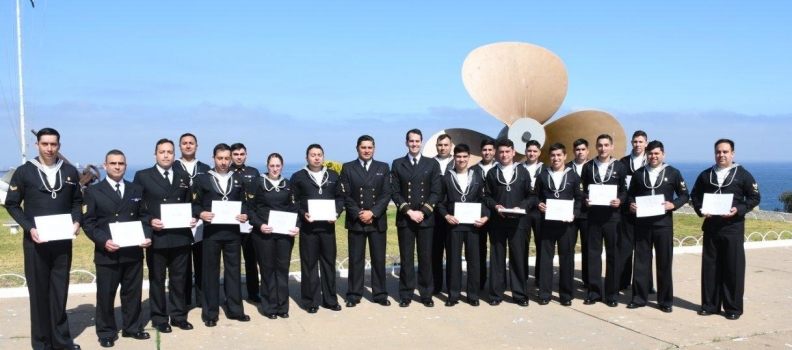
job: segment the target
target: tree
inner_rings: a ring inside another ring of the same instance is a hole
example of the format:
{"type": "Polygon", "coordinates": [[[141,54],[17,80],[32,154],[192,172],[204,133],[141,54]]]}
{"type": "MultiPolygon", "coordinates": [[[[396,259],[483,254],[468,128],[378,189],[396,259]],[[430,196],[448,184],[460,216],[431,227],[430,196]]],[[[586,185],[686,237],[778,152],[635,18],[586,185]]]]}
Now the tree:
{"type": "Polygon", "coordinates": [[[792,213],[792,191],[786,191],[782,193],[781,193],[778,198],[783,203],[785,212],[792,213]]]}

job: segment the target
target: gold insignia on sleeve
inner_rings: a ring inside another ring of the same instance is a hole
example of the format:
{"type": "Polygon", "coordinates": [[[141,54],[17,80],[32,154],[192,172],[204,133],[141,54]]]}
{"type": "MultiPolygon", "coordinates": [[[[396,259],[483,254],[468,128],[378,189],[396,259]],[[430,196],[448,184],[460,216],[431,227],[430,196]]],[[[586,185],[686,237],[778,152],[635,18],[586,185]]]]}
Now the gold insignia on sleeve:
{"type": "Polygon", "coordinates": [[[248,194],[248,198],[251,199],[253,199],[255,196],[252,194],[248,194]]]}
{"type": "Polygon", "coordinates": [[[17,186],[13,186],[13,185],[9,187],[9,190],[12,191],[16,191],[18,187],[17,186]]]}
{"type": "Polygon", "coordinates": [[[583,183],[581,182],[579,186],[580,186],[580,191],[583,191],[584,189],[583,183]]]}
{"type": "Polygon", "coordinates": [[[71,181],[70,177],[67,176],[67,180],[66,178],[67,181],[71,181]]]}
{"type": "Polygon", "coordinates": [[[85,214],[87,213],[87,204],[83,204],[82,207],[82,213],[85,214]]]}
{"type": "Polygon", "coordinates": [[[235,184],[239,182],[235,179],[234,182],[235,184]]]}
{"type": "Polygon", "coordinates": [[[753,183],[752,186],[755,192],[758,192],[758,185],[757,183],[753,183]]]}
{"type": "Polygon", "coordinates": [[[192,198],[194,201],[197,197],[197,194],[195,193],[192,194],[192,198]]]}

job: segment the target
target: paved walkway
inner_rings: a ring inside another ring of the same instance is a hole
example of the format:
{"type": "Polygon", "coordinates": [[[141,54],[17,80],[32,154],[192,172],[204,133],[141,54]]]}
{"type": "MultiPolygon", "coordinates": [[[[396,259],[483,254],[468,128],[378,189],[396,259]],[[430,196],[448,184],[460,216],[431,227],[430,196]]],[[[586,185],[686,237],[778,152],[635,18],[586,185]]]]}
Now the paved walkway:
{"type": "MultiPolygon", "coordinates": [[[[299,297],[299,283],[291,282],[291,318],[270,320],[260,315],[253,304],[245,304],[246,311],[254,319],[247,324],[228,320],[222,316],[216,328],[205,328],[200,320],[200,309],[193,309],[188,317],[196,329],[158,335],[148,327],[153,339],[144,341],[122,338],[116,342],[116,349],[195,349],[333,348],[354,349],[440,349],[453,348],[476,349],[510,348],[597,349],[747,349],[792,347],[792,249],[786,241],[769,244],[749,243],[747,253],[745,314],[739,321],[729,321],[721,316],[702,317],[696,314],[699,300],[701,254],[694,247],[674,256],[675,307],[672,314],[661,313],[652,301],[648,307],[635,310],[625,309],[630,295],[621,295],[618,308],[610,308],[601,303],[590,306],[582,304],[583,291],[579,290],[571,307],[560,306],[556,297],[548,306],[539,306],[533,297],[529,307],[518,307],[509,300],[496,308],[483,303],[478,308],[461,303],[452,308],[442,306],[446,297],[435,298],[435,308],[426,308],[415,301],[410,308],[399,308],[394,301],[391,307],[383,307],[365,300],[355,308],[334,312],[324,309],[313,315],[308,314],[297,306],[295,299],[299,297]]],[[[27,298],[0,298],[0,349],[29,348],[29,311],[27,298]]],[[[72,333],[84,349],[98,349],[93,320],[95,295],[90,293],[70,294],[68,306],[72,333]]],[[[392,298],[397,298],[397,278],[389,277],[388,286],[392,298]]],[[[346,279],[339,279],[338,292],[346,291],[346,279]]],[[[144,314],[148,315],[148,303],[144,302],[144,314]]]]}

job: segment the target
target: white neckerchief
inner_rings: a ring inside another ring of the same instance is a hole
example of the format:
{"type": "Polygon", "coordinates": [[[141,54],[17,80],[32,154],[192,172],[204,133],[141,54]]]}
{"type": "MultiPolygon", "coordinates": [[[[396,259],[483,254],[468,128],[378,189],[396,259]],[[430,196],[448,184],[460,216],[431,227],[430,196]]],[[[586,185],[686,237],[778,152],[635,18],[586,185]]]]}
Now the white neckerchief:
{"type": "Polygon", "coordinates": [[[576,161],[574,159],[572,162],[572,168],[578,176],[581,176],[582,174],[582,170],[584,166],[588,161],[589,160],[584,161],[583,163],[578,165],[576,161]]]}
{"type": "Polygon", "coordinates": [[[121,193],[121,197],[123,198],[125,187],[123,180],[119,182],[117,182],[108,177],[105,177],[106,181],[110,184],[111,187],[115,192],[116,186],[117,183],[119,186],[118,188],[121,193]]]}
{"type": "Polygon", "coordinates": [[[482,177],[484,178],[488,172],[488,171],[494,167],[496,163],[495,161],[491,161],[489,165],[484,164],[483,162],[479,162],[477,165],[482,168],[482,177]]]}
{"type": "Polygon", "coordinates": [[[642,156],[635,158],[631,152],[630,157],[630,165],[632,173],[641,168],[641,167],[646,165],[646,153],[644,152],[642,156]]]}
{"type": "Polygon", "coordinates": [[[652,168],[652,167],[647,165],[645,168],[646,169],[649,182],[650,186],[646,186],[654,190],[655,188],[659,187],[659,184],[656,185],[656,181],[661,172],[664,172],[664,170],[667,166],[668,165],[664,163],[662,164],[656,168],[652,168]]]}
{"type": "Polygon", "coordinates": [[[231,193],[232,188],[229,181],[233,173],[229,171],[228,173],[222,174],[218,173],[211,169],[208,173],[210,174],[221,192],[222,198],[224,201],[227,200],[227,196],[231,193]]]}
{"type": "Polygon", "coordinates": [[[286,184],[282,175],[279,175],[277,179],[273,180],[267,176],[269,174],[262,174],[261,177],[262,177],[266,180],[263,183],[264,189],[269,192],[270,191],[274,190],[277,192],[284,188],[286,184]],[[270,187],[267,186],[268,182],[272,186],[270,187]]]}
{"type": "MultiPolygon", "coordinates": [[[[728,174],[733,168],[737,167],[737,163],[732,163],[732,165],[728,167],[724,168],[721,168],[716,165],[713,166],[713,169],[716,175],[718,184],[722,186],[728,174]]],[[[733,182],[733,177],[732,180],[733,182]]]]}
{"type": "Polygon", "coordinates": [[[468,187],[469,177],[469,169],[468,172],[462,173],[460,173],[456,171],[453,172],[454,176],[462,189],[468,187]]]}
{"type": "Polygon", "coordinates": [[[466,198],[469,193],[470,189],[471,179],[473,175],[473,170],[470,169],[466,172],[462,174],[459,173],[454,169],[451,174],[451,177],[454,188],[461,196],[460,200],[463,202],[466,202],[466,198]]]}
{"type": "Polygon", "coordinates": [[[318,186],[318,194],[322,194],[322,188],[325,183],[327,183],[329,179],[329,175],[325,166],[322,166],[321,170],[317,172],[312,171],[307,165],[304,169],[305,169],[308,174],[310,179],[318,186]]]}
{"type": "Polygon", "coordinates": [[[516,172],[515,169],[515,164],[513,163],[507,166],[503,166],[501,163],[497,163],[497,168],[499,169],[506,184],[509,185],[514,182],[513,178],[516,172]]]}
{"type": "Polygon", "coordinates": [[[552,171],[552,168],[548,168],[548,173],[549,187],[554,193],[554,198],[559,198],[561,192],[563,192],[566,186],[566,178],[568,172],[573,171],[571,168],[565,167],[565,169],[559,172],[552,171]]]}
{"type": "Polygon", "coordinates": [[[183,169],[187,172],[191,179],[195,177],[196,173],[197,162],[198,162],[197,158],[191,161],[187,161],[183,159],[180,159],[179,162],[182,166],[183,169]]]}
{"type": "Polygon", "coordinates": [[[63,160],[59,159],[52,165],[46,166],[39,162],[38,158],[35,158],[28,161],[32,164],[37,167],[39,176],[46,190],[50,192],[53,199],[57,198],[57,192],[63,188],[63,181],[60,169],[63,164],[63,160]],[[58,178],[60,179],[60,186],[57,188],[54,187],[58,178]]]}
{"type": "Polygon", "coordinates": [[[445,159],[437,157],[433,158],[439,162],[441,173],[443,176],[449,164],[453,158],[454,157],[450,156],[446,158],[445,159]]]}
{"type": "Polygon", "coordinates": [[[544,163],[538,161],[532,165],[527,164],[527,162],[524,162],[523,165],[528,171],[530,175],[531,181],[531,185],[534,186],[537,175],[541,172],[541,167],[544,163]]]}
{"type": "MultiPolygon", "coordinates": [[[[611,174],[612,176],[611,169],[615,160],[612,156],[607,163],[600,162],[598,158],[594,158],[593,161],[600,178],[600,182],[594,181],[595,184],[602,184],[610,180],[611,174]]],[[[594,175],[592,172],[592,178],[594,175]]]]}

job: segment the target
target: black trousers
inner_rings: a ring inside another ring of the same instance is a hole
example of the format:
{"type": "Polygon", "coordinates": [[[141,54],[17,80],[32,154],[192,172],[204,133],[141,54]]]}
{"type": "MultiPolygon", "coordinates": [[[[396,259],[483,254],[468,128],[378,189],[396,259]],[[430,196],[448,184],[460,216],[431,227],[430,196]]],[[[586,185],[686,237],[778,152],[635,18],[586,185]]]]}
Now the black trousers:
{"type": "Polygon", "coordinates": [[[259,275],[260,263],[257,259],[257,255],[254,242],[252,238],[253,234],[242,234],[241,236],[242,254],[246,279],[246,286],[248,298],[259,295],[260,284],[259,275]]]}
{"type": "Polygon", "coordinates": [[[513,298],[517,301],[528,300],[527,289],[525,263],[527,257],[525,250],[527,238],[527,234],[525,230],[517,227],[494,225],[490,226],[490,274],[489,278],[490,282],[490,299],[494,301],[500,301],[504,299],[506,268],[506,249],[508,246],[509,266],[509,275],[511,282],[513,298]]]}
{"type": "MultiPolygon", "coordinates": [[[[287,235],[275,234],[269,234],[251,233],[249,238],[251,243],[255,250],[258,263],[261,267],[261,277],[260,294],[262,298],[261,307],[261,311],[265,314],[287,313],[289,310],[289,270],[292,252],[295,238],[287,235]]],[[[259,294],[259,291],[255,291],[253,295],[259,294]]]]}
{"type": "Polygon", "coordinates": [[[576,218],[574,221],[573,232],[574,235],[579,235],[579,239],[581,248],[581,279],[584,285],[587,285],[589,279],[588,274],[588,237],[588,223],[587,219],[576,218]]]}
{"type": "Polygon", "coordinates": [[[705,231],[703,248],[701,281],[702,309],[713,313],[721,310],[739,315],[743,314],[743,303],[746,262],[744,248],[744,223],[737,223],[718,231],[705,231]]]}
{"type": "Polygon", "coordinates": [[[464,245],[466,265],[467,265],[467,279],[466,288],[467,296],[469,301],[475,301],[479,299],[480,275],[479,271],[481,268],[480,262],[479,247],[480,233],[474,227],[467,230],[448,231],[446,243],[447,249],[447,257],[446,268],[448,279],[448,300],[457,302],[460,298],[462,285],[462,250],[464,245]]]}
{"type": "Polygon", "coordinates": [[[542,249],[541,262],[541,269],[538,298],[551,298],[552,293],[553,275],[553,261],[555,254],[556,246],[558,247],[559,263],[559,298],[563,300],[573,300],[574,263],[575,241],[576,237],[573,224],[556,221],[543,221],[540,240],[537,245],[541,245],[542,249]]]}
{"type": "Polygon", "coordinates": [[[202,280],[203,248],[203,241],[201,241],[196,243],[192,244],[189,259],[187,266],[187,279],[185,285],[185,301],[186,305],[190,305],[192,302],[193,291],[194,291],[196,304],[202,300],[201,289],[203,284],[202,280]]]}
{"type": "Polygon", "coordinates": [[[397,232],[401,263],[399,277],[399,295],[401,300],[412,300],[416,286],[416,272],[415,265],[416,243],[417,245],[418,266],[417,277],[417,287],[421,299],[429,299],[435,291],[433,275],[432,247],[436,231],[431,227],[421,227],[416,224],[411,223],[406,227],[398,227],[397,232]]]}
{"type": "Polygon", "coordinates": [[[203,321],[218,320],[219,316],[220,296],[219,280],[220,276],[220,258],[222,252],[224,285],[224,290],[226,298],[227,316],[232,317],[244,315],[244,311],[242,303],[241,284],[241,241],[239,237],[235,239],[211,240],[203,240],[203,264],[202,268],[204,273],[202,293],[202,312],[201,316],[203,321]]]}
{"type": "MultiPolygon", "coordinates": [[[[636,243],[635,238],[635,223],[636,223],[634,215],[627,215],[623,214],[619,225],[620,231],[619,242],[620,269],[619,286],[620,290],[626,288],[632,281],[633,276],[634,256],[635,247],[636,243]]],[[[649,288],[653,288],[654,284],[653,272],[651,266],[648,269],[650,283],[649,288]]]]}
{"type": "Polygon", "coordinates": [[[169,318],[173,321],[187,320],[187,310],[185,298],[185,287],[188,276],[187,272],[189,263],[191,246],[186,245],[180,247],[159,249],[151,248],[147,249],[146,254],[150,288],[149,292],[151,321],[153,326],[168,322],[169,318]],[[166,302],[165,284],[167,271],[168,279],[168,302],[166,302]]]}
{"type": "Polygon", "coordinates": [[[438,294],[442,291],[444,284],[448,285],[448,277],[444,278],[444,254],[447,254],[446,238],[449,227],[449,224],[442,218],[436,218],[432,239],[431,248],[431,262],[433,287],[432,294],[438,294]]]}
{"type": "Polygon", "coordinates": [[[307,232],[303,231],[300,236],[299,247],[301,263],[301,303],[304,308],[324,306],[332,307],[339,304],[336,292],[336,258],[337,254],[336,237],[334,231],[307,232]]]}
{"type": "Polygon", "coordinates": [[[541,266],[542,262],[541,255],[541,251],[542,247],[540,243],[541,233],[541,212],[536,209],[528,210],[524,218],[525,222],[526,239],[525,240],[525,255],[524,264],[525,276],[527,280],[529,272],[528,259],[530,252],[531,233],[532,231],[536,249],[534,275],[537,283],[540,279],[542,269],[541,266]]]}
{"type": "Polygon", "coordinates": [[[362,296],[364,283],[365,271],[365,254],[367,240],[370,254],[371,264],[371,273],[372,295],[374,301],[378,301],[387,299],[385,265],[386,239],[386,232],[376,231],[367,232],[350,230],[348,234],[348,247],[350,258],[350,263],[347,298],[353,300],[359,301],[362,296]]]}
{"type": "Polygon", "coordinates": [[[96,265],[97,276],[96,281],[97,288],[96,317],[96,333],[99,338],[108,338],[117,339],[118,329],[114,313],[114,304],[116,293],[120,285],[120,292],[122,316],[122,330],[131,333],[142,331],[144,327],[141,317],[142,280],[143,262],[138,261],[107,265],[96,265]]]}
{"type": "Polygon", "coordinates": [[[488,240],[487,238],[489,230],[489,221],[479,228],[479,255],[480,271],[479,286],[480,290],[484,290],[486,286],[487,277],[488,271],[487,259],[488,251],[488,240]]]}
{"type": "Polygon", "coordinates": [[[673,227],[650,226],[638,225],[635,228],[635,254],[632,302],[643,306],[647,303],[649,291],[652,286],[652,252],[654,247],[657,272],[657,302],[660,307],[671,307],[673,303],[673,282],[672,273],[673,251],[673,227]]]}
{"type": "Polygon", "coordinates": [[[589,239],[588,244],[589,270],[588,293],[587,298],[598,300],[603,299],[607,301],[616,300],[618,296],[619,288],[619,279],[618,238],[617,221],[599,222],[593,222],[589,219],[588,231],[589,239]],[[602,261],[601,257],[603,248],[603,240],[605,247],[606,254],[605,275],[604,283],[603,284],[602,271],[602,261]]]}
{"type": "Polygon", "coordinates": [[[72,240],[58,241],[36,244],[32,247],[23,247],[25,276],[29,294],[31,321],[31,343],[33,349],[47,349],[65,347],[73,342],[70,332],[66,310],[72,254],[72,240]]]}

